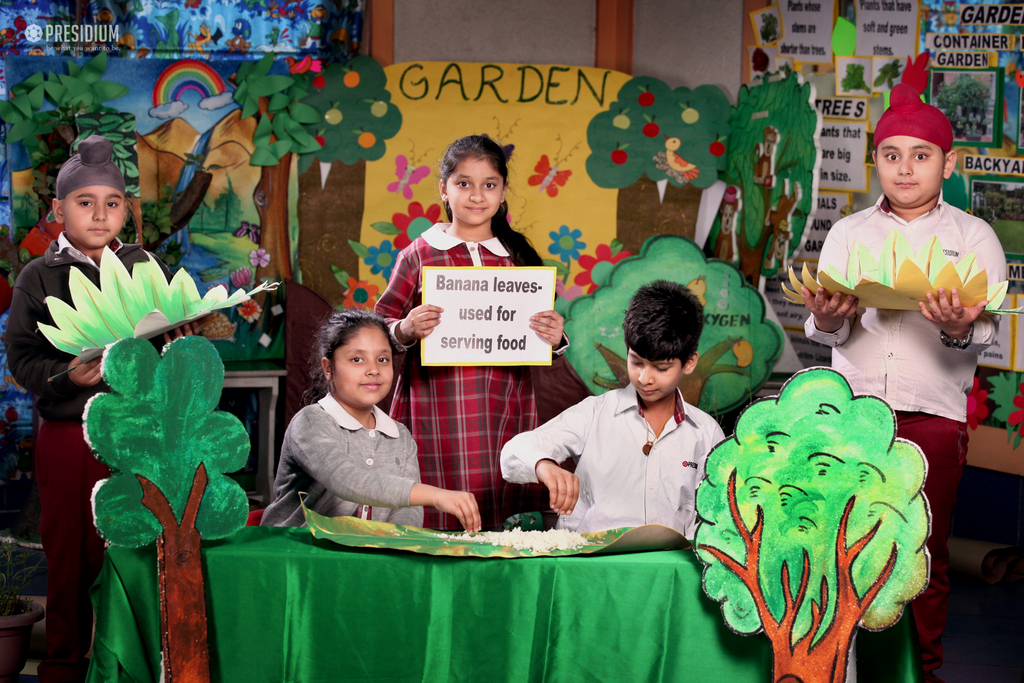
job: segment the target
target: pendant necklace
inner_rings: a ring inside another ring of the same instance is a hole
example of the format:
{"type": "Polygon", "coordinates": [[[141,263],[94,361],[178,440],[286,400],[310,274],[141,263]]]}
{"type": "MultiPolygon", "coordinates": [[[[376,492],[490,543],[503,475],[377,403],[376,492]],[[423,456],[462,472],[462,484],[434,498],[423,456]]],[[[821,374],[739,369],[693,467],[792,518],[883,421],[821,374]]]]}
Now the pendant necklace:
{"type": "Polygon", "coordinates": [[[645,456],[650,454],[653,444],[653,434],[651,434],[651,429],[649,424],[644,417],[645,427],[645,435],[647,440],[645,444],[643,445],[642,450],[645,456]]]}

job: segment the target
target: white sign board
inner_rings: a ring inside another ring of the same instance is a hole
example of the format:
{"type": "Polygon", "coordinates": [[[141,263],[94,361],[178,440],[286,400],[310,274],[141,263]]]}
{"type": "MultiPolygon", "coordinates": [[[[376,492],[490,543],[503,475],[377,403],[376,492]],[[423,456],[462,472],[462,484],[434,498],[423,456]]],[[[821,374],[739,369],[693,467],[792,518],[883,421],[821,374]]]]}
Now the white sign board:
{"type": "MultiPolygon", "coordinates": [[[[785,283],[787,287],[792,287],[786,270],[786,274],[779,274],[773,277],[764,279],[765,288],[763,293],[765,298],[771,306],[784,330],[796,332],[803,336],[804,323],[809,315],[808,309],[802,304],[798,304],[789,300],[781,290],[781,283],[785,283]]],[[[794,264],[794,269],[798,271],[802,270],[802,264],[794,264]]],[[[810,264],[812,273],[816,270],[816,264],[810,264]]]]}
{"type": "Polygon", "coordinates": [[[809,340],[803,332],[786,331],[797,356],[804,367],[813,367],[818,366],[831,367],[832,361],[832,347],[809,340]]]}
{"type": "Polygon", "coordinates": [[[826,190],[864,192],[868,190],[868,174],[865,162],[867,149],[868,123],[843,120],[823,120],[819,140],[821,151],[821,161],[819,171],[819,189],[826,190]]]}
{"type": "Polygon", "coordinates": [[[867,120],[869,113],[869,103],[867,97],[820,97],[815,100],[815,109],[825,118],[837,118],[861,120],[867,120]]]}
{"type": "MultiPolygon", "coordinates": [[[[996,341],[979,354],[979,365],[1007,370],[1012,370],[1014,365],[1014,337],[1019,341],[1022,336],[1018,333],[1014,335],[1014,328],[1019,325],[1019,315],[1000,315],[996,317],[998,324],[998,331],[996,341]]],[[[1022,357],[1019,350],[1016,358],[1022,357]]]]}
{"type": "Polygon", "coordinates": [[[791,58],[797,62],[823,64],[832,64],[832,29],[834,22],[834,3],[830,0],[780,0],[779,5],[782,17],[783,28],[783,37],[777,44],[780,56],[791,58]]]}
{"type": "Polygon", "coordinates": [[[917,36],[918,0],[856,0],[856,27],[857,33],[856,54],[863,56],[885,56],[903,59],[918,53],[917,36]]]}
{"type": "Polygon", "coordinates": [[[814,213],[812,222],[805,228],[800,245],[794,253],[794,261],[801,260],[811,261],[812,265],[817,263],[824,242],[832,225],[843,217],[843,210],[851,204],[850,195],[843,193],[822,192],[818,192],[817,203],[817,209],[814,213]]]}
{"type": "Polygon", "coordinates": [[[452,365],[550,365],[553,347],[529,328],[531,315],[554,308],[556,268],[550,267],[483,268],[473,267],[423,267],[423,303],[435,305],[443,309],[440,322],[430,335],[421,341],[422,365],[427,366],[452,365]]]}

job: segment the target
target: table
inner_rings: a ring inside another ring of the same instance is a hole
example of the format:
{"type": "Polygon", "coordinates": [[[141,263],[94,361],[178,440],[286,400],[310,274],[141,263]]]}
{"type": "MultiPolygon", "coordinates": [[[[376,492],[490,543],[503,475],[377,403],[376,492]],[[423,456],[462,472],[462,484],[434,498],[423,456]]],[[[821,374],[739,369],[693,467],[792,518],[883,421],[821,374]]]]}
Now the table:
{"type": "Polygon", "coordinates": [[[256,493],[254,497],[265,507],[273,501],[274,482],[276,475],[275,444],[276,408],[278,402],[280,378],[287,375],[286,370],[269,361],[225,361],[225,375],[223,388],[249,388],[257,390],[259,408],[257,450],[257,470],[255,482],[256,493]]]}
{"type": "MultiPolygon", "coordinates": [[[[440,557],[393,551],[348,548],[313,538],[306,528],[245,528],[227,540],[204,543],[212,681],[280,682],[353,681],[594,682],[768,682],[771,677],[771,651],[765,636],[740,637],[726,628],[719,609],[700,589],[701,565],[691,550],[680,550],[614,555],[510,560],[440,557]]],[[[88,681],[156,682],[160,673],[160,641],[154,547],[135,549],[111,547],[92,596],[97,613],[96,636],[88,681]]],[[[920,680],[910,618],[908,614],[896,627],[879,633],[860,632],[857,642],[859,681],[903,682],[920,680]]]]}

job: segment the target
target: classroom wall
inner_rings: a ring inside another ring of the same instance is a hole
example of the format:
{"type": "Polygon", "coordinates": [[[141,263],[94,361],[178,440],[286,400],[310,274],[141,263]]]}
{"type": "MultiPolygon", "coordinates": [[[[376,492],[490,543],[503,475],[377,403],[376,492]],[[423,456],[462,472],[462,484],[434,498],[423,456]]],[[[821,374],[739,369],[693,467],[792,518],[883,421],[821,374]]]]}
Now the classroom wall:
{"type": "Polygon", "coordinates": [[[718,85],[735,104],[741,82],[743,11],[743,2],[737,0],[638,0],[634,7],[634,37],[633,74],[657,77],[672,87],[686,86],[692,88],[704,84],[718,85]]]}
{"type": "Polygon", "coordinates": [[[521,0],[517,2],[481,3],[476,0],[449,0],[445,2],[430,2],[423,0],[399,0],[394,7],[394,59],[396,63],[411,61],[457,61],[544,64],[550,63],[586,66],[593,66],[595,49],[596,3],[571,0],[521,0]]]}
{"type": "MultiPolygon", "coordinates": [[[[476,0],[451,0],[441,3],[422,0],[399,0],[394,7],[394,62],[422,60],[496,62],[593,66],[595,51],[596,3],[573,0],[524,0],[513,3],[488,3],[485,11],[476,0]]],[[[655,76],[673,87],[713,84],[722,88],[735,103],[741,80],[743,0],[638,0],[634,3],[633,74],[655,76]]]]}

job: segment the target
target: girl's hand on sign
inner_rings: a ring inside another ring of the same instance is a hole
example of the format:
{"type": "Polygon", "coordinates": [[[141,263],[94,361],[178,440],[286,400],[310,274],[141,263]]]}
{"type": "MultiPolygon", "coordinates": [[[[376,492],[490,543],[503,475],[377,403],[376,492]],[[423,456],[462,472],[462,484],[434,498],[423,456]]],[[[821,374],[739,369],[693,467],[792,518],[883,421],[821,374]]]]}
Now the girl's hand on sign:
{"type": "Polygon", "coordinates": [[[533,330],[546,342],[553,347],[558,344],[562,338],[564,329],[564,319],[560,314],[553,310],[548,310],[536,314],[530,317],[531,322],[530,327],[533,330]]]}
{"type": "Polygon", "coordinates": [[[396,336],[401,344],[408,344],[415,340],[427,337],[439,323],[443,309],[437,306],[425,304],[412,309],[396,328],[396,336]]]}
{"type": "Polygon", "coordinates": [[[212,316],[205,316],[202,318],[194,321],[186,322],[170,331],[163,334],[164,342],[169,343],[175,339],[187,336],[197,336],[202,335],[202,323],[212,316]]]}

